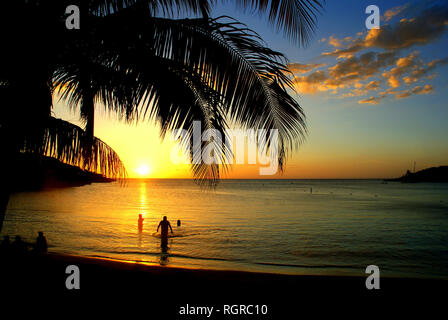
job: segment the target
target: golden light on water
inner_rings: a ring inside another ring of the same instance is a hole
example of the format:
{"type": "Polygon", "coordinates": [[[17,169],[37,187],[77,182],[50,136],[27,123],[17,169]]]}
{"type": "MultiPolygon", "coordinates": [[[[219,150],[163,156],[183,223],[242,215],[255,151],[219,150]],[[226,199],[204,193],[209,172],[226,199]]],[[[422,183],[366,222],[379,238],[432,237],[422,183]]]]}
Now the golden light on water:
{"type": "Polygon", "coordinates": [[[143,180],[140,184],[140,208],[141,212],[140,212],[144,217],[146,213],[147,208],[148,209],[147,205],[148,205],[147,193],[146,184],[143,180]]]}

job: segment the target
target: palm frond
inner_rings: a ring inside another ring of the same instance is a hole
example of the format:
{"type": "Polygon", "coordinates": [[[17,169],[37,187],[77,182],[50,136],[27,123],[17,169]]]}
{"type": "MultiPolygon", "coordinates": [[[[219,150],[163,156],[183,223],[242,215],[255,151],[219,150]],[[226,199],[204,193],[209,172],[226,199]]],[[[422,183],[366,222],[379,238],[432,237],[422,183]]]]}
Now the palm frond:
{"type": "Polygon", "coordinates": [[[263,13],[268,12],[268,16],[269,22],[279,30],[283,30],[289,38],[295,42],[297,41],[305,46],[308,43],[316,27],[317,15],[322,11],[325,0],[236,0],[237,4],[245,10],[250,9],[263,13]]]}
{"type": "MultiPolygon", "coordinates": [[[[306,45],[309,41],[316,27],[317,16],[323,9],[324,0],[236,0],[237,5],[244,10],[250,10],[262,13],[268,13],[268,21],[278,29],[276,30],[281,30],[293,41],[306,45]]],[[[210,8],[218,1],[210,0],[106,0],[91,0],[89,3],[91,11],[103,16],[129,8],[138,6],[143,9],[148,9],[153,16],[171,17],[176,14],[188,14],[201,15],[209,18],[210,8]]]]}
{"type": "Polygon", "coordinates": [[[54,158],[64,163],[78,167],[91,172],[100,174],[106,177],[122,179],[126,177],[126,171],[124,166],[116,152],[109,146],[98,138],[87,135],[84,130],[77,126],[61,119],[50,117],[44,125],[44,130],[40,136],[35,134],[29,139],[24,139],[20,152],[36,153],[54,158]],[[39,136],[39,140],[35,138],[39,136]]]}
{"type": "Polygon", "coordinates": [[[130,8],[148,9],[152,16],[159,15],[167,17],[182,14],[187,14],[200,15],[207,17],[210,11],[210,6],[215,2],[212,0],[89,0],[89,10],[93,13],[102,16],[109,15],[130,8]]]}

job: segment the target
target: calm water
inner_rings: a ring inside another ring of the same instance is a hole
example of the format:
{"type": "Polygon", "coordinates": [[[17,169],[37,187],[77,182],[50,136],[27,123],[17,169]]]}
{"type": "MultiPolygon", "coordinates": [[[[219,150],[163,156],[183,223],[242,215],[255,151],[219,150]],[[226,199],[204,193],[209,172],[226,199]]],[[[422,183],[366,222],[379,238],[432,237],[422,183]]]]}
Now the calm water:
{"type": "Polygon", "coordinates": [[[106,184],[95,184],[81,187],[39,192],[20,193],[13,195],[10,201],[2,234],[20,235],[31,242],[39,231],[45,231],[51,251],[73,253],[176,266],[261,271],[302,274],[342,274],[363,275],[367,265],[374,264],[379,266],[383,275],[448,278],[448,184],[410,184],[392,183],[384,184],[377,180],[231,180],[223,181],[216,191],[202,191],[190,180],[133,180],[122,186],[118,183],[106,184]],[[158,223],[165,214],[172,222],[175,236],[169,239],[169,252],[161,253],[160,240],[155,232],[158,223]],[[139,212],[145,217],[143,232],[138,232],[137,221],[139,212]],[[176,227],[176,219],[182,219],[182,227],[176,227]]]}

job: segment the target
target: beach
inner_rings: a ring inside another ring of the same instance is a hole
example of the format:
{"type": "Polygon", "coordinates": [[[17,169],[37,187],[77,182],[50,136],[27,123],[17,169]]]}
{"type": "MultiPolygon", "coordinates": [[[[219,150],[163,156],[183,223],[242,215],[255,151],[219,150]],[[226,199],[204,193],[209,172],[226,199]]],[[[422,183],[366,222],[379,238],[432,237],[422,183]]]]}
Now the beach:
{"type": "Polygon", "coordinates": [[[54,306],[82,314],[94,312],[103,318],[121,313],[127,316],[169,319],[297,319],[309,314],[320,319],[342,314],[348,318],[395,316],[401,318],[419,309],[430,312],[443,307],[446,294],[448,269],[446,250],[447,205],[443,200],[448,193],[446,185],[429,184],[407,185],[397,183],[383,184],[378,180],[325,180],[223,181],[217,191],[201,191],[189,180],[134,180],[123,186],[116,184],[94,184],[82,187],[18,193],[11,198],[2,235],[21,235],[28,243],[34,243],[38,231],[43,231],[47,239],[50,253],[44,256],[28,255],[20,259],[1,258],[1,290],[6,293],[5,305],[32,304],[45,309],[44,313],[54,313],[54,306]],[[173,227],[166,250],[161,250],[157,226],[163,215],[167,215],[173,227]],[[378,266],[380,274],[379,289],[366,289],[366,268],[370,265],[378,266]],[[67,289],[66,282],[71,273],[65,273],[68,266],[78,266],[80,274],[80,289],[67,289]],[[140,229],[138,219],[140,212],[144,219],[140,229]],[[181,226],[177,226],[176,219],[181,219],[181,226]]]}
{"type": "Polygon", "coordinates": [[[136,315],[146,315],[151,319],[156,315],[169,319],[283,319],[297,318],[309,312],[317,317],[338,315],[355,316],[361,314],[362,310],[369,316],[385,314],[401,316],[412,313],[416,309],[434,310],[443,306],[447,281],[441,280],[381,277],[379,290],[367,290],[365,284],[366,277],[334,276],[313,276],[214,270],[153,266],[138,263],[62,254],[49,253],[43,256],[27,256],[20,259],[2,260],[1,267],[2,292],[7,293],[2,300],[8,302],[27,301],[33,304],[49,307],[48,312],[52,313],[53,306],[69,306],[73,312],[85,311],[112,314],[119,312],[136,315]],[[249,315],[223,314],[225,305],[266,306],[267,314],[249,315]],[[65,271],[68,265],[76,265],[80,272],[80,289],[67,289],[65,283],[68,276],[65,271]],[[210,317],[204,315],[183,315],[179,313],[187,308],[206,306],[215,309],[210,317]]]}

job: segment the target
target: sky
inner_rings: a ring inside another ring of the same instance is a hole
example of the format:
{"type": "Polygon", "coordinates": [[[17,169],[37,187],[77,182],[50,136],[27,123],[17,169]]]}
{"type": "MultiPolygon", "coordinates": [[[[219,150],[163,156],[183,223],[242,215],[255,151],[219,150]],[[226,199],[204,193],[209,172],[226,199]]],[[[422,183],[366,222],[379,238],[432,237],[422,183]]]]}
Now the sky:
{"type": "MultiPolygon", "coordinates": [[[[433,166],[448,165],[448,150],[446,140],[448,136],[448,40],[448,3],[444,1],[366,1],[328,0],[318,19],[316,32],[307,46],[301,46],[292,42],[267,22],[266,16],[242,11],[229,0],[213,9],[212,16],[228,15],[244,23],[261,35],[269,47],[285,54],[292,72],[296,91],[294,95],[304,110],[307,118],[308,134],[304,143],[288,159],[283,173],[270,176],[259,176],[260,165],[239,164],[233,166],[223,178],[286,178],[290,179],[335,178],[384,178],[401,176],[416,163],[417,170],[433,166]],[[380,10],[380,29],[367,30],[365,21],[369,15],[365,13],[366,6],[376,4],[380,10]]],[[[107,143],[117,152],[127,168],[130,177],[161,178],[192,178],[189,165],[172,163],[170,156],[175,143],[167,139],[161,141],[157,124],[148,121],[129,125],[104,112],[104,107],[96,106],[95,135],[107,143]]],[[[73,111],[62,102],[54,100],[54,115],[79,125],[79,112],[73,111]]]]}

